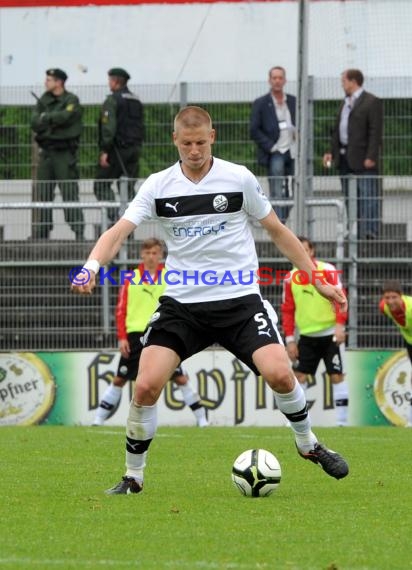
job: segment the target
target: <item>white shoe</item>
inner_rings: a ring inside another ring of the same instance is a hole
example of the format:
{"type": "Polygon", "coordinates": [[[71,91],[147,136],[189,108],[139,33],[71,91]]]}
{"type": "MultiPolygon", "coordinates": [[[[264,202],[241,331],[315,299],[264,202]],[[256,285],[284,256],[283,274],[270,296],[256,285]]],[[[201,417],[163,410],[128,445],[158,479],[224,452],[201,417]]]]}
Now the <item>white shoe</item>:
{"type": "Polygon", "coordinates": [[[412,422],[407,422],[404,427],[411,428],[412,426],[412,422]]]}
{"type": "Polygon", "coordinates": [[[206,417],[202,417],[197,420],[197,426],[202,428],[203,427],[208,427],[209,425],[209,423],[206,417]]]}

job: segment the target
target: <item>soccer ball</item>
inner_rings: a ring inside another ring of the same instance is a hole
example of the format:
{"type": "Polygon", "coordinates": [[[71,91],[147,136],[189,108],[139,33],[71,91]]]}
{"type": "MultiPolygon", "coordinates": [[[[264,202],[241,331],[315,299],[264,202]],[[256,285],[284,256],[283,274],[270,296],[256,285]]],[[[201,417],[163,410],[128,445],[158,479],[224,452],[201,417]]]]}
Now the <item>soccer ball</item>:
{"type": "Polygon", "coordinates": [[[232,470],[232,480],[234,484],[243,495],[250,497],[261,497],[270,495],[279,486],[281,479],[281,467],[276,457],[268,451],[263,449],[251,449],[244,452],[238,456],[233,465],[232,470]]]}

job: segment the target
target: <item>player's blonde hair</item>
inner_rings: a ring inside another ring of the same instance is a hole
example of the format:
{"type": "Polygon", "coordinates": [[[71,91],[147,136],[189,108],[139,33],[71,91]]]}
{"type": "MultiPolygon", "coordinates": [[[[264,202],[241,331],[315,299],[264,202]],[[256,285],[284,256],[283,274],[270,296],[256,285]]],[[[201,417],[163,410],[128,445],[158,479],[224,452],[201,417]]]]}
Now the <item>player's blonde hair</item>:
{"type": "Polygon", "coordinates": [[[205,125],[212,129],[212,120],[208,112],[202,108],[197,106],[188,106],[181,109],[176,116],[174,120],[174,131],[176,132],[179,127],[186,128],[197,128],[205,125]]]}

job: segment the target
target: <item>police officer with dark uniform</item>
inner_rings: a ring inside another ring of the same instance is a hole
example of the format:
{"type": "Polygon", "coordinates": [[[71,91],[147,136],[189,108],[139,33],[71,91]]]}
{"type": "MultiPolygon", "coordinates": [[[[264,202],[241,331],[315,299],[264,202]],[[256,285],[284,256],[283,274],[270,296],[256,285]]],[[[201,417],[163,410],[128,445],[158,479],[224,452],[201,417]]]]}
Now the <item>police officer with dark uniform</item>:
{"type": "MultiPolygon", "coordinates": [[[[76,95],[65,90],[67,75],[63,70],[55,68],[47,70],[45,83],[46,91],[37,102],[31,121],[31,127],[35,134],[35,139],[39,146],[39,159],[36,188],[34,197],[36,201],[52,201],[56,184],[59,186],[63,201],[79,201],[77,154],[82,127],[82,108],[76,95]]],[[[53,214],[51,209],[41,209],[33,226],[33,239],[47,239],[53,226],[53,214]]],[[[82,240],[84,236],[84,221],[82,209],[64,209],[65,219],[75,234],[77,240],[82,240]]]]}
{"type": "MultiPolygon", "coordinates": [[[[135,180],[138,176],[138,167],[141,146],[144,135],[143,105],[136,95],[130,92],[127,86],[130,75],[123,68],[113,68],[108,71],[108,82],[111,93],[103,103],[99,120],[99,162],[94,189],[97,200],[112,201],[116,198],[112,189],[112,181],[124,176],[131,179],[128,186],[128,200],[133,200],[135,180]]],[[[118,213],[116,209],[112,209],[108,212],[110,224],[117,220],[118,213]]]]}

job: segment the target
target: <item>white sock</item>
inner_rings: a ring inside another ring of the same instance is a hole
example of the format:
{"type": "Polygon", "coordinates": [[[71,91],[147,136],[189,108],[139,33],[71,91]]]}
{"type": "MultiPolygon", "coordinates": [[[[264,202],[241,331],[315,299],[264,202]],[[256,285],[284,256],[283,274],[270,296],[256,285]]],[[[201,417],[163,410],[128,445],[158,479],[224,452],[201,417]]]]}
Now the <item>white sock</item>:
{"type": "Polygon", "coordinates": [[[132,401],[130,404],[126,430],[126,468],[127,466],[126,476],[132,477],[143,483],[143,472],[146,462],[147,450],[156,432],[157,426],[157,408],[156,404],[152,406],[138,406],[132,401]]]}
{"type": "Polygon", "coordinates": [[[412,398],[411,400],[411,404],[409,408],[409,423],[412,427],[412,398]]]}
{"type": "Polygon", "coordinates": [[[183,398],[184,401],[187,406],[190,406],[200,400],[199,396],[192,388],[189,381],[187,383],[183,385],[179,385],[179,389],[181,390],[183,398]]]}
{"type": "Polygon", "coordinates": [[[333,384],[333,390],[334,402],[336,413],[336,422],[338,426],[346,426],[348,423],[348,409],[349,397],[348,384],[347,380],[343,380],[342,382],[333,384]]]}
{"type": "Polygon", "coordinates": [[[178,385],[182,393],[185,404],[191,408],[196,418],[197,425],[200,427],[204,427],[208,426],[208,421],[206,415],[206,411],[204,407],[201,403],[199,395],[193,390],[189,382],[184,385],[178,385]]]}
{"type": "Polygon", "coordinates": [[[296,443],[301,451],[308,452],[312,450],[317,442],[317,438],[311,429],[311,424],[310,417],[307,411],[307,406],[304,391],[297,380],[295,378],[295,387],[289,394],[281,394],[274,391],[276,402],[279,409],[289,420],[291,429],[294,431],[296,443]]]}
{"type": "Polygon", "coordinates": [[[200,427],[207,427],[209,424],[206,413],[206,411],[203,405],[199,405],[199,407],[195,408],[192,407],[192,410],[196,418],[197,424],[200,427]]]}
{"type": "Polygon", "coordinates": [[[97,407],[94,423],[96,425],[103,425],[104,421],[107,419],[111,412],[117,405],[121,398],[122,392],[122,388],[111,383],[107,388],[104,393],[101,400],[98,409],[97,407]]]}

